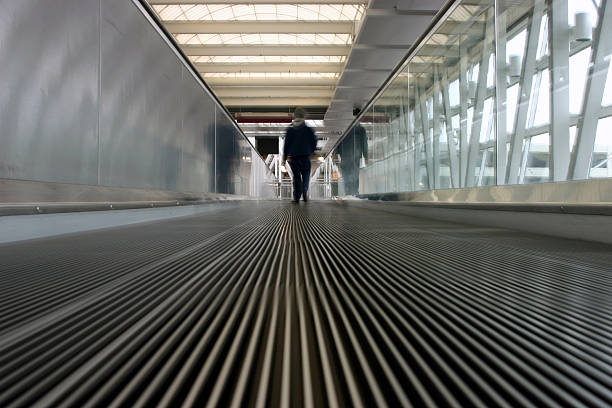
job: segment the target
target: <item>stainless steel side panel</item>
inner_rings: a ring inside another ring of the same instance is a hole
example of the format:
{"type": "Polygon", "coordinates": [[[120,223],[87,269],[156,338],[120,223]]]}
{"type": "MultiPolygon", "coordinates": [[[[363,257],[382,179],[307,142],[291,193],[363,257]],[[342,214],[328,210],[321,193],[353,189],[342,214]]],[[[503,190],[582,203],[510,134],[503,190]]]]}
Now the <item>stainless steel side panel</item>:
{"type": "Polygon", "coordinates": [[[181,137],[181,170],[178,189],[182,191],[205,192],[214,192],[215,152],[215,106],[212,100],[205,94],[200,86],[186,69],[183,69],[182,94],[182,101],[184,113],[183,126],[181,137]]]}
{"type": "Polygon", "coordinates": [[[233,188],[235,174],[239,171],[239,149],[237,145],[237,136],[241,137],[236,128],[218,107],[216,107],[216,193],[234,194],[234,186],[233,188]]]}
{"type": "MultiPolygon", "coordinates": [[[[160,190],[188,192],[198,195],[209,193],[249,194],[252,158],[251,147],[233,122],[192,74],[181,58],[135,2],[127,0],[0,0],[0,148],[0,181],[26,181],[137,189],[144,191],[160,190]]],[[[46,188],[35,182],[22,185],[34,191],[0,195],[0,202],[33,201],[43,196],[49,201],[62,202],[64,189],[46,188]]]]}
{"type": "Polygon", "coordinates": [[[98,18],[99,0],[1,0],[0,8],[0,178],[25,179],[44,181],[96,184],[98,167],[97,121],[98,109],[98,18]]]}
{"type": "Polygon", "coordinates": [[[102,85],[100,119],[101,172],[100,185],[164,189],[175,190],[178,185],[181,134],[182,130],[182,106],[181,101],[182,65],[153,28],[131,2],[123,0],[105,0],[102,4],[101,35],[101,81],[102,85]]]}

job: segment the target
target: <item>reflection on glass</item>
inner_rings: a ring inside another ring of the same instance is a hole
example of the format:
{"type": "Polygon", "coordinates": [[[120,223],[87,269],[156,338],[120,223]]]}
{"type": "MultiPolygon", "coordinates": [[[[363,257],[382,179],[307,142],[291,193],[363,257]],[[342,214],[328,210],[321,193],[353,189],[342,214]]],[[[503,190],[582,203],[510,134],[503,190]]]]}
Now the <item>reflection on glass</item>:
{"type": "Polygon", "coordinates": [[[366,167],[360,169],[358,194],[395,192],[494,185],[536,183],[612,176],[612,70],[610,63],[612,52],[612,6],[603,1],[562,0],[551,2],[544,0],[494,0],[477,2],[457,1],[449,14],[421,44],[414,54],[361,118],[361,126],[367,130],[370,159],[366,167]]]}

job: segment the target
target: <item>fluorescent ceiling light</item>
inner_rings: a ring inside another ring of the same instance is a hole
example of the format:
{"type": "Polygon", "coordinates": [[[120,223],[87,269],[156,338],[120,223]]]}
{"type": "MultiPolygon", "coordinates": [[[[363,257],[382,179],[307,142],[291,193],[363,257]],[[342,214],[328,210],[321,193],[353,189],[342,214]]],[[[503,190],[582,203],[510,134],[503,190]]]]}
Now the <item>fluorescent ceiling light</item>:
{"type": "Polygon", "coordinates": [[[190,56],[191,61],[195,63],[227,63],[231,64],[244,63],[342,63],[346,61],[346,56],[190,56]]]}
{"type": "Polygon", "coordinates": [[[352,35],[348,34],[293,34],[283,33],[263,34],[259,33],[253,34],[245,34],[238,33],[234,34],[174,34],[178,43],[184,45],[344,45],[352,43],[352,35]]]}
{"type": "Polygon", "coordinates": [[[213,78],[211,77],[220,78],[338,78],[340,74],[336,73],[301,72],[283,72],[279,73],[271,72],[233,72],[229,73],[206,73],[200,74],[204,77],[213,78]]]}

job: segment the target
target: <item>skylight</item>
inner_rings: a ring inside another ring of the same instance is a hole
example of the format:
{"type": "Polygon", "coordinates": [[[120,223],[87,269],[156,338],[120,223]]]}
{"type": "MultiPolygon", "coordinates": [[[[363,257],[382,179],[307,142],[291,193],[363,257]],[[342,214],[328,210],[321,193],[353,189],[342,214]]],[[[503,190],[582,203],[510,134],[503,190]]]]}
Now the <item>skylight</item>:
{"type": "Polygon", "coordinates": [[[289,34],[285,33],[271,34],[243,34],[238,33],[234,34],[174,34],[178,43],[184,45],[292,45],[344,45],[353,43],[351,34],[289,34]]]}
{"type": "Polygon", "coordinates": [[[277,4],[236,4],[232,5],[220,4],[199,4],[195,5],[153,5],[154,8],[163,21],[296,21],[351,21],[360,20],[363,15],[365,9],[364,5],[307,4],[301,5],[277,4]]]}

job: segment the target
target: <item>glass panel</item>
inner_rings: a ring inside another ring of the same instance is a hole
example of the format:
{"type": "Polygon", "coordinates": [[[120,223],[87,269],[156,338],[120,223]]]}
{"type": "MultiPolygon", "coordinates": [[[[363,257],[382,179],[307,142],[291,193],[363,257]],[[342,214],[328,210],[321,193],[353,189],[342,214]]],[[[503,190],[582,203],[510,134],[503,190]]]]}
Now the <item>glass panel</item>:
{"type": "Polygon", "coordinates": [[[591,53],[591,49],[590,47],[570,56],[570,63],[569,67],[570,71],[570,113],[580,114],[584,97],[584,92],[588,74],[589,65],[589,61],[591,53]]]}
{"type": "Polygon", "coordinates": [[[608,106],[612,105],[612,64],[608,70],[608,71],[605,88],[604,93],[604,95],[602,99],[602,106],[608,106]]]}
{"type": "Polygon", "coordinates": [[[599,10],[600,1],[561,0],[553,2],[542,0],[497,0],[495,10],[492,1],[457,2],[446,20],[427,36],[411,58],[362,117],[360,125],[368,136],[369,160],[359,173],[359,194],[411,191],[506,184],[538,183],[586,178],[612,177],[612,71],[610,60],[612,45],[608,35],[612,21],[612,7],[605,11],[599,10]]]}
{"type": "Polygon", "coordinates": [[[524,159],[525,161],[523,178],[522,182],[526,184],[546,182],[550,181],[549,163],[550,161],[550,137],[548,133],[540,135],[534,136],[529,139],[526,139],[526,146],[525,150],[527,153],[524,159]]]}
{"type": "Polygon", "coordinates": [[[589,177],[593,178],[612,177],[612,116],[599,120],[598,125],[596,138],[592,156],[589,177]]]}

